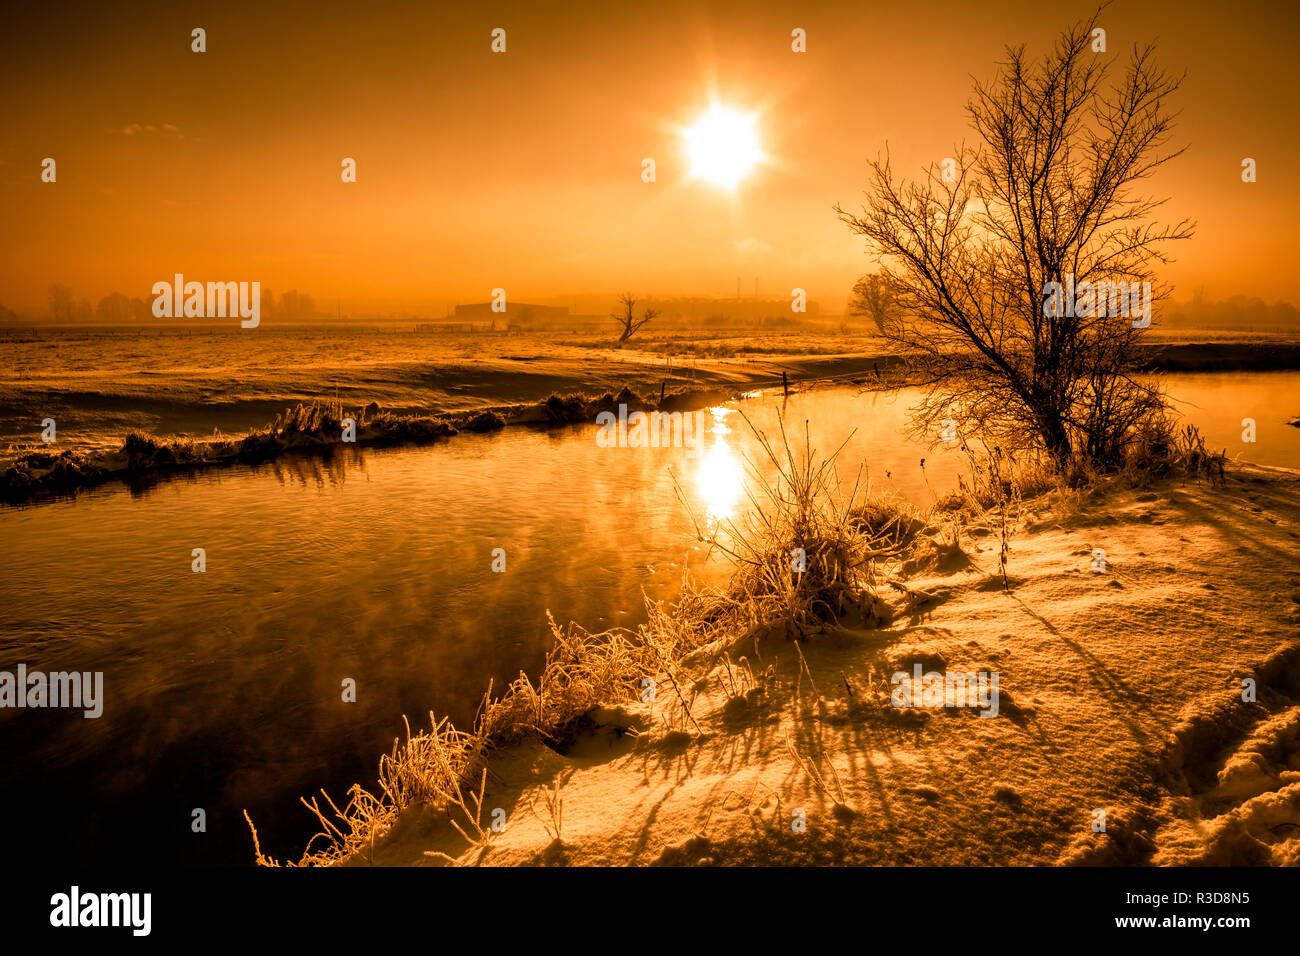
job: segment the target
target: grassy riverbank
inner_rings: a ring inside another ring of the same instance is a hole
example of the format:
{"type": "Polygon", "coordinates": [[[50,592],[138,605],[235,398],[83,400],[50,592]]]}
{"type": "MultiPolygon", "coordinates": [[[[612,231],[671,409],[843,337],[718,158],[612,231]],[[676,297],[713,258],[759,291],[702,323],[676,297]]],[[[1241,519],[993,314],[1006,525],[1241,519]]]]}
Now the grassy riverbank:
{"type": "Polygon", "coordinates": [[[535,404],[507,405],[437,416],[402,414],[384,410],[372,403],[353,410],[339,405],[300,405],[277,416],[270,424],[237,439],[218,436],[205,440],[186,438],[164,439],[133,431],[116,450],[95,452],[67,450],[55,453],[42,450],[25,453],[0,474],[0,502],[19,503],[51,496],[67,495],[112,481],[155,481],[172,475],[239,463],[256,464],[288,454],[323,453],[347,444],[378,447],[433,443],[464,432],[485,433],[512,426],[551,427],[593,422],[600,411],[616,411],[621,404],[632,410],[673,412],[704,407],[730,398],[730,392],[702,388],[681,390],[650,397],[642,396],[625,387],[618,392],[592,396],[580,393],[554,394],[535,404]]]}
{"type": "Polygon", "coordinates": [[[821,864],[1300,863],[1300,644],[1295,640],[1300,584],[1292,556],[1300,539],[1300,474],[1250,466],[1213,476],[1185,449],[1133,473],[1075,490],[1053,488],[1038,469],[980,471],[923,515],[901,504],[835,496],[827,463],[774,449],[782,474],[757,497],[760,518],[717,539],[737,560],[731,586],[717,592],[689,589],[636,632],[589,633],[576,625],[555,628],[555,645],[543,673],[486,697],[476,726],[461,731],[442,721],[396,745],[381,763],[378,789],[353,788],[346,803],[314,798],[323,831],[300,862],[308,864],[821,864]],[[965,705],[898,707],[892,674],[926,672],[999,675],[996,715],[965,705]],[[808,555],[804,574],[789,573],[792,547],[808,555]],[[1242,679],[1255,681],[1256,700],[1242,701],[1242,679]]]}
{"type": "MultiPolygon", "coordinates": [[[[426,335],[367,329],[268,328],[251,337],[236,330],[180,329],[56,329],[0,338],[0,465],[27,451],[50,451],[41,444],[42,422],[51,417],[58,423],[58,450],[113,451],[134,430],[160,438],[189,437],[202,441],[215,433],[242,438],[298,404],[358,408],[373,401],[395,415],[439,417],[539,402],[551,393],[604,394],[627,386],[645,395],[692,388],[746,391],[790,381],[892,382],[902,358],[884,340],[857,329],[749,329],[649,330],[617,349],[607,335],[557,332],[516,335],[426,335]]],[[[1174,371],[1300,368],[1300,346],[1294,333],[1153,329],[1148,331],[1150,367],[1174,371]]]]}
{"type": "MultiPolygon", "coordinates": [[[[688,357],[665,353],[685,346],[675,339],[653,340],[619,351],[597,339],[568,343],[547,357],[529,353],[530,338],[496,340],[496,352],[460,362],[446,342],[440,347],[449,354],[435,361],[408,362],[342,375],[319,369],[314,384],[302,378],[304,370],[269,368],[221,388],[219,371],[205,389],[196,389],[192,369],[150,373],[147,384],[121,372],[71,376],[18,374],[0,383],[0,418],[37,424],[49,416],[58,422],[58,443],[27,441],[11,445],[0,473],[0,502],[22,503],[115,481],[146,482],[219,465],[265,461],[287,453],[320,451],[343,443],[342,418],[355,419],[358,446],[436,442],[462,431],[485,431],[511,424],[548,425],[590,420],[624,390],[635,408],[675,410],[703,407],[748,390],[781,386],[784,378],[795,389],[835,383],[885,389],[910,383],[905,357],[870,348],[876,340],[859,335],[839,344],[854,350],[833,352],[834,337],[787,334],[764,337],[746,351],[726,336],[717,343],[719,354],[702,346],[688,357]],[[214,422],[264,421],[271,423],[233,432],[212,430],[214,422]],[[153,427],[105,431],[105,422],[153,422],[153,427]],[[88,432],[101,436],[87,445],[80,437],[88,432]]],[[[1181,337],[1155,341],[1143,367],[1154,371],[1274,370],[1300,367],[1300,345],[1279,339],[1228,339],[1207,335],[1202,342],[1181,337]]]]}

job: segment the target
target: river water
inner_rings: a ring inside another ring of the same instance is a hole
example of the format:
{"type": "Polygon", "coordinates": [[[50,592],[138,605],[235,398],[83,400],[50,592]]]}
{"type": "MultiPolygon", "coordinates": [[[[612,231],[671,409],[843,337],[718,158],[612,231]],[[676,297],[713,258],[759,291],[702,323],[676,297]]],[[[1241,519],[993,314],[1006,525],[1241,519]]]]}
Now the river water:
{"type": "MultiPolygon", "coordinates": [[[[403,714],[419,730],[432,710],[467,726],[490,679],[499,690],[523,669],[535,675],[548,645],[547,614],[597,630],[644,621],[644,595],[661,600],[678,592],[684,568],[706,581],[724,581],[727,568],[696,541],[686,509],[720,520],[746,507],[746,460],[763,461],[751,425],[773,438],[782,412],[792,444],[802,445],[806,420],[812,446],[824,453],[842,445],[838,473],[847,488],[861,473],[873,486],[925,505],[964,469],[959,454],[918,445],[901,431],[914,394],[827,389],[792,396],[757,395],[706,413],[700,448],[601,448],[594,425],[461,436],[437,446],[383,450],[341,449],[328,458],[289,457],[254,468],[230,467],[137,490],[111,485],[68,500],[0,510],[0,670],[104,672],[104,711],[96,720],[68,710],[0,709],[0,750],[5,768],[2,806],[19,825],[14,849],[94,862],[137,858],[183,864],[248,864],[252,846],[241,811],[252,814],[266,852],[295,858],[316,826],[297,798],[326,788],[337,801],[354,781],[372,785],[380,756],[403,731],[403,714]],[[196,808],[206,812],[206,833],[191,829],[196,808]],[[192,571],[195,548],[205,551],[206,572],[192,571]],[[495,548],[504,550],[505,571],[493,571],[495,548]],[[354,680],[356,702],[345,702],[342,687],[354,680]]],[[[1171,379],[1171,395],[1217,448],[1259,463],[1300,468],[1300,430],[1283,424],[1300,411],[1300,373],[1187,374],[1171,379]],[[1241,420],[1256,419],[1256,443],[1243,443],[1241,420]]]]}

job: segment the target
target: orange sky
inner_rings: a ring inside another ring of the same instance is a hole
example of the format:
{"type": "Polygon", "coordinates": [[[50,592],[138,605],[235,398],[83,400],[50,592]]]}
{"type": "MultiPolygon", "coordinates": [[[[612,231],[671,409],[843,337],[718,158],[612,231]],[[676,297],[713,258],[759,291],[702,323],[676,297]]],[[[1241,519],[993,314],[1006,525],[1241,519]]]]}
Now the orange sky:
{"type": "MultiPolygon", "coordinates": [[[[652,295],[732,295],[741,277],[745,294],[787,295],[795,285],[836,313],[866,263],[861,246],[831,212],[835,202],[858,203],[866,161],[889,143],[897,170],[910,174],[971,136],[962,115],[973,75],[987,79],[1005,43],[1024,40],[1037,52],[1091,3],[1002,3],[678,4],[655,1],[636,5],[490,4],[442,12],[436,4],[292,5],[290,13],[226,4],[162,4],[142,13],[31,4],[4,13],[5,56],[0,58],[0,207],[0,302],[12,308],[44,304],[48,284],[59,280],[93,302],[113,289],[150,300],[150,285],[179,271],[196,280],[257,280],[277,292],[294,286],[346,311],[393,310],[440,314],[450,301],[483,301],[499,285],[517,302],[632,289],[652,295]],[[742,109],[760,109],[763,149],[773,158],[733,195],[687,178],[679,131],[713,97],[742,109]],[[57,159],[58,183],[40,182],[40,163],[46,155],[57,159]],[[208,53],[190,53],[190,29],[206,28],[208,53]],[[340,160],[358,159],[358,183],[340,182],[340,160]],[[508,53],[491,54],[489,32],[507,29],[508,53]],[[658,183],[641,183],[641,158],[657,159],[658,183]],[[793,27],[807,30],[808,53],[789,52],[793,27]]],[[[1199,284],[1215,299],[1238,293],[1294,300],[1300,99],[1293,69],[1300,15],[1285,4],[1116,3],[1103,14],[1112,58],[1136,41],[1157,40],[1163,64],[1190,72],[1176,104],[1185,111],[1176,135],[1191,149],[1152,185],[1171,199],[1167,216],[1198,219],[1198,234],[1167,273],[1184,298],[1199,284]],[[1242,184],[1239,165],[1246,155],[1259,161],[1259,182],[1242,184]]]]}

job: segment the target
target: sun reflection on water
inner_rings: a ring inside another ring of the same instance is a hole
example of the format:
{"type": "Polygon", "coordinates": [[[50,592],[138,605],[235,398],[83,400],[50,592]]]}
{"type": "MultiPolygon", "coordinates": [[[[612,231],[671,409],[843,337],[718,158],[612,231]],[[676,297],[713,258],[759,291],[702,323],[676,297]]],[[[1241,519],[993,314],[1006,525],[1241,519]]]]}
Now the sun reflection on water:
{"type": "Polygon", "coordinates": [[[743,462],[730,443],[731,428],[727,424],[727,417],[735,410],[721,406],[708,409],[713,419],[708,433],[713,437],[700,461],[696,479],[697,491],[705,506],[710,520],[718,522],[731,518],[743,493],[744,475],[743,462]]]}

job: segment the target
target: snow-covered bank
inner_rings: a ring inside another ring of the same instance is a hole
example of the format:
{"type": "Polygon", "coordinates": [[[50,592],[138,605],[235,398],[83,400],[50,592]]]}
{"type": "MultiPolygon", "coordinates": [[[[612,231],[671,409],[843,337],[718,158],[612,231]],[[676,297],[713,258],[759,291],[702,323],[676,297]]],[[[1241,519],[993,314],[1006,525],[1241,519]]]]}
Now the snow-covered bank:
{"type": "MultiPolygon", "coordinates": [[[[881,578],[898,584],[875,620],[816,631],[797,643],[773,626],[706,646],[682,658],[659,681],[653,703],[633,693],[588,710],[561,741],[530,737],[487,752],[478,833],[465,810],[413,801],[346,860],[353,865],[421,865],[446,861],[489,864],[815,864],[1300,863],[1300,643],[1296,639],[1300,605],[1298,473],[1248,466],[1231,472],[1225,485],[1170,481],[1139,491],[1113,483],[1082,498],[1054,494],[1027,502],[1021,529],[1011,538],[1004,589],[998,520],[986,515],[927,529],[908,553],[880,566],[881,578]],[[1000,694],[996,717],[967,705],[894,707],[892,674],[924,672],[998,675],[1000,694]]],[[[464,801],[473,813],[480,785],[464,801]]]]}

